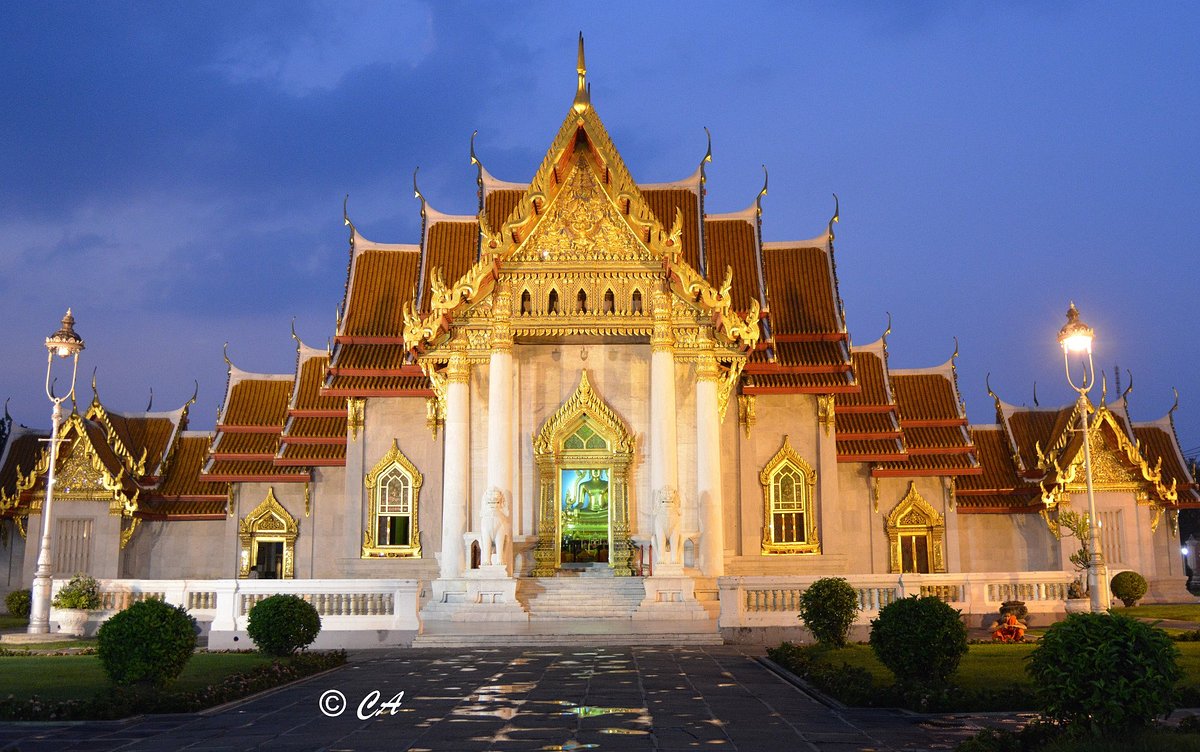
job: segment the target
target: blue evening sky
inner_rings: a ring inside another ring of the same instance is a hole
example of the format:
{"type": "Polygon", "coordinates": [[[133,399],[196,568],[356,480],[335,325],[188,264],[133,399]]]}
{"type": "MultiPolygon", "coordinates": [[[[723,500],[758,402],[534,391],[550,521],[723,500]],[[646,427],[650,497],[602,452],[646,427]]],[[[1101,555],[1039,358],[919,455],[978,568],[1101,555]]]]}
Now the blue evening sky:
{"type": "Polygon", "coordinates": [[[750,205],[770,169],[763,230],[767,241],[819,235],[839,194],[838,267],[853,342],[874,342],[892,313],[891,362],[896,369],[937,365],[949,358],[959,337],[961,385],[973,423],[995,420],[984,377],[1006,401],[1031,404],[1035,380],[1042,406],[1069,401],[1055,336],[1071,299],[1097,331],[1097,364],[1112,378],[1114,366],[1133,371],[1132,411],[1138,421],[1162,417],[1180,390],[1179,431],[1183,448],[1200,453],[1200,399],[1196,331],[1200,86],[1200,11],[1190,3],[911,3],[472,3],[372,2],[7,3],[0,31],[0,345],[0,394],[21,423],[47,425],[42,341],[70,305],[88,345],[81,364],[83,392],[95,367],[103,400],[114,410],[143,410],[152,387],[157,410],[181,405],[200,381],[193,428],[210,428],[224,387],[223,341],[239,368],[285,373],[294,367],[291,318],[304,341],[319,347],[332,335],[348,262],[342,196],[361,233],[380,242],[416,242],[420,226],[410,175],[419,164],[422,193],[442,212],[471,213],[477,199],[467,140],[478,129],[477,150],[490,172],[503,179],[528,180],[574,96],[576,34],[585,33],[593,102],[637,180],[668,181],[692,174],[705,150],[704,125],[714,134],[707,209],[735,211],[750,205]]]}

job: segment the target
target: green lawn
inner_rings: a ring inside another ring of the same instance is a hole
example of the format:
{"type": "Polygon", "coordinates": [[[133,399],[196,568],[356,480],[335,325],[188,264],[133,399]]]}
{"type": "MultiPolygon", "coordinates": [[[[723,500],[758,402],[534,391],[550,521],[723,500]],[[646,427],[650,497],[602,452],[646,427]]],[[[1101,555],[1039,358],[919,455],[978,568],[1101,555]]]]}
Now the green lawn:
{"type": "Polygon", "coordinates": [[[58,651],[83,648],[97,648],[98,642],[94,639],[79,639],[53,642],[35,643],[0,643],[0,647],[15,651],[58,651]]]}
{"type": "Polygon", "coordinates": [[[1165,619],[1200,622],[1200,603],[1195,604],[1170,604],[1137,606],[1129,608],[1114,608],[1112,612],[1138,618],[1165,619]]]}
{"type": "MultiPolygon", "coordinates": [[[[0,670],[4,677],[4,695],[11,694],[22,700],[34,695],[53,700],[88,699],[110,686],[97,656],[26,656],[0,658],[0,670]]],[[[177,691],[194,691],[218,682],[228,675],[248,671],[271,662],[272,658],[258,653],[196,653],[181,674],[167,689],[177,691]]]]}

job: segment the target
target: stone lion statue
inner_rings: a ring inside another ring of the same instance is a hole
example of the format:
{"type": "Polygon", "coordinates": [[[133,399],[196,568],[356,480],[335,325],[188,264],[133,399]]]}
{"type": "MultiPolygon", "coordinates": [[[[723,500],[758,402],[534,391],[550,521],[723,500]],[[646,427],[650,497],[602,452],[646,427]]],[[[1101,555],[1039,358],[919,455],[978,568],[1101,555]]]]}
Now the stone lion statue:
{"type": "Polygon", "coordinates": [[[508,552],[512,537],[511,516],[507,499],[503,491],[495,487],[491,487],[484,493],[482,513],[482,532],[480,538],[480,561],[482,565],[490,565],[506,564],[508,560],[508,552]]]}
{"type": "Polygon", "coordinates": [[[667,486],[655,491],[653,509],[653,534],[652,541],[655,563],[668,564],[683,564],[683,555],[681,526],[680,499],[677,489],[667,486]]]}

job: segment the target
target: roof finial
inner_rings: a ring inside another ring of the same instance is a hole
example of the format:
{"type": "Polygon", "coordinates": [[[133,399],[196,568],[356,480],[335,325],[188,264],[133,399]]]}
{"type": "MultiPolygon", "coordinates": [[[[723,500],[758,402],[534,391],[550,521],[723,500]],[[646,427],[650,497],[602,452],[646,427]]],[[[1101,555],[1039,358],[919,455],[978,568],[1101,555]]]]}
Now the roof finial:
{"type": "MultiPolygon", "coordinates": [[[[1173,416],[1173,414],[1179,406],[1179,394],[1178,389],[1173,387],[1174,397],[1174,403],[1168,412],[1168,416],[1173,416]]],[[[6,403],[6,416],[7,414],[7,401],[6,403]]]]}
{"type": "Polygon", "coordinates": [[[840,203],[837,194],[833,193],[832,195],[835,201],[835,210],[828,223],[827,231],[828,241],[831,245],[835,238],[835,234],[832,226],[840,221],[840,203]]]}
{"type": "Polygon", "coordinates": [[[426,214],[426,200],[425,198],[419,189],[417,181],[417,175],[419,171],[419,165],[414,170],[412,181],[413,185],[414,196],[421,202],[421,215],[423,219],[426,214]]]}
{"type": "Polygon", "coordinates": [[[228,346],[229,344],[227,340],[223,346],[223,357],[225,362],[227,366],[227,375],[232,371],[233,365],[228,355],[228,346]]]}
{"type": "Polygon", "coordinates": [[[97,385],[97,377],[98,367],[94,367],[91,382],[91,387],[93,391],[94,398],[93,402],[97,404],[101,401],[99,401],[97,385]]]}
{"type": "Polygon", "coordinates": [[[761,218],[762,212],[761,199],[767,195],[769,178],[768,171],[765,164],[763,164],[762,168],[764,175],[764,183],[762,188],[756,198],[755,203],[757,213],[761,218]]]}
{"type": "Polygon", "coordinates": [[[185,408],[189,407],[194,404],[197,400],[198,396],[198,380],[194,380],[194,388],[193,395],[189,399],[185,405],[185,408]]]}
{"type": "Polygon", "coordinates": [[[293,316],[291,322],[291,336],[296,343],[296,347],[298,354],[300,350],[302,343],[296,332],[295,323],[296,318],[297,317],[293,316]]]}
{"type": "Polygon", "coordinates": [[[577,90],[573,104],[573,108],[575,112],[581,114],[590,108],[590,89],[586,81],[586,67],[584,49],[584,38],[581,30],[578,38],[577,71],[578,77],[577,90]]]}
{"type": "Polygon", "coordinates": [[[1101,402],[1101,406],[1106,406],[1107,390],[1107,386],[1106,373],[1102,372],[1101,375],[1102,387],[1101,402]]]}
{"type": "Polygon", "coordinates": [[[145,408],[145,412],[150,412],[152,408],[154,396],[152,385],[149,390],[149,397],[147,407],[145,408]]]}
{"type": "Polygon", "coordinates": [[[1121,400],[1126,404],[1126,409],[1128,412],[1128,396],[1133,390],[1134,383],[1131,370],[1127,369],[1127,373],[1129,384],[1122,394],[1121,400]]]}
{"type": "Polygon", "coordinates": [[[1033,383],[1033,403],[1035,407],[1041,407],[1038,399],[1037,390],[1037,384],[1036,379],[1033,383]]]}
{"type": "Polygon", "coordinates": [[[477,166],[477,184],[482,190],[483,184],[483,167],[481,162],[477,156],[474,147],[475,139],[479,130],[474,130],[470,138],[470,164],[477,166]]]}

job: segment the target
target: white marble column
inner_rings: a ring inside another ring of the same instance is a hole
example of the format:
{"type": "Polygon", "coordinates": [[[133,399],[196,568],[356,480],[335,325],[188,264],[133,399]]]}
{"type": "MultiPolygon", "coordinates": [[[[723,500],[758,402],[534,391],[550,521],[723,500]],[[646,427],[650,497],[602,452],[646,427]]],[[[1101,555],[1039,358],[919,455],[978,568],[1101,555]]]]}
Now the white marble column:
{"type": "Polygon", "coordinates": [[[470,367],[464,352],[457,351],[452,354],[447,368],[446,409],[444,432],[445,446],[440,574],[443,579],[453,579],[461,576],[464,569],[464,535],[467,530],[467,519],[469,484],[469,383],[470,367]]]}
{"type": "Polygon", "coordinates": [[[669,294],[658,290],[654,295],[654,329],[651,341],[651,412],[649,449],[651,498],[663,487],[670,487],[679,491],[676,418],[675,371],[673,344],[670,329],[670,307],[669,294]]]}
{"type": "Polygon", "coordinates": [[[718,370],[715,358],[710,354],[705,354],[698,360],[696,370],[697,492],[700,534],[699,566],[705,576],[722,577],[724,558],[723,503],[721,481],[720,423],[718,399],[718,370]]]}
{"type": "MultiPolygon", "coordinates": [[[[487,489],[500,489],[508,503],[510,518],[515,521],[515,502],[513,498],[513,485],[512,402],[513,364],[511,331],[508,326],[508,313],[509,299],[507,291],[496,290],[493,308],[493,325],[492,348],[489,365],[488,420],[487,489]]],[[[511,576],[512,569],[511,546],[503,563],[511,576]]]]}

